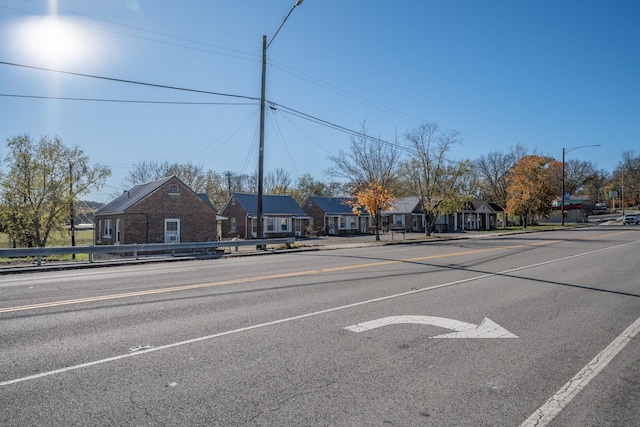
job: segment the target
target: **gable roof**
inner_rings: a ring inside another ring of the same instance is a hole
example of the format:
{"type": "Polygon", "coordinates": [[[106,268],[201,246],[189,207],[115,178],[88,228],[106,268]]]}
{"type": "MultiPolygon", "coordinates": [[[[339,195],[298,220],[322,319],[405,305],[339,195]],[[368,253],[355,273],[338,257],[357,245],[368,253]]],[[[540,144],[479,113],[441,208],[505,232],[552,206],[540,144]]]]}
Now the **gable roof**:
{"type": "Polygon", "coordinates": [[[490,213],[503,212],[503,208],[498,205],[494,203],[487,202],[483,200],[479,199],[474,199],[469,201],[464,204],[463,210],[476,212],[483,213],[489,212],[490,213]]]}
{"type": "MultiPolygon", "coordinates": [[[[182,184],[187,190],[192,192],[192,190],[180,180],[177,176],[173,175],[154,181],[137,185],[126,191],[118,197],[105,205],[94,213],[94,215],[107,214],[114,214],[123,213],[128,209],[136,204],[157,190],[169,181],[174,179],[182,184]]],[[[215,208],[209,199],[205,194],[196,194],[204,203],[215,212],[215,208]]]]}
{"type": "Polygon", "coordinates": [[[101,214],[122,213],[135,204],[159,188],[168,181],[175,177],[173,175],[159,180],[137,185],[126,191],[118,197],[107,204],[95,212],[96,215],[101,214]]]}
{"type": "Polygon", "coordinates": [[[307,200],[305,207],[309,200],[313,202],[318,207],[326,214],[339,215],[354,215],[352,206],[347,203],[355,200],[353,198],[341,197],[330,197],[314,196],[310,196],[307,200]]]}
{"type": "MultiPolygon", "coordinates": [[[[304,211],[295,201],[290,195],[263,195],[263,215],[273,215],[282,214],[300,217],[306,217],[307,215],[304,211]]],[[[257,194],[237,193],[233,193],[227,204],[227,207],[233,198],[240,204],[247,214],[253,216],[257,215],[257,194]]]]}
{"type": "Polygon", "coordinates": [[[196,195],[212,209],[215,210],[215,208],[213,204],[206,193],[199,193],[196,195]]]}
{"type": "Polygon", "coordinates": [[[386,210],[381,213],[384,214],[400,214],[411,213],[417,210],[419,211],[418,206],[421,200],[417,197],[406,197],[396,201],[393,205],[392,209],[386,210]]]}

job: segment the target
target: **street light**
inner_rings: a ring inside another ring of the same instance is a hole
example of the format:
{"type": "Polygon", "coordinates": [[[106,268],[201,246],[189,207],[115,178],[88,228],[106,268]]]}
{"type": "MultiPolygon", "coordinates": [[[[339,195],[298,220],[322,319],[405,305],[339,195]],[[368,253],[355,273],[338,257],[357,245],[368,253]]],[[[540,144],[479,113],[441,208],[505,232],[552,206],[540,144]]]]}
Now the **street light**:
{"type": "Polygon", "coordinates": [[[262,216],[263,210],[263,191],[264,169],[264,138],[265,116],[265,99],[266,77],[267,49],[273,41],[288,18],[296,7],[302,4],[303,0],[297,0],[283,20],[271,39],[267,43],[267,36],[263,35],[262,62],[261,91],[259,145],[258,186],[257,205],[257,238],[262,240],[263,230],[262,216]]]}
{"type": "Polygon", "coordinates": [[[563,147],[562,152],[562,184],[561,207],[561,225],[564,226],[565,224],[564,218],[565,198],[565,154],[578,149],[590,147],[600,147],[600,144],[596,144],[592,145],[587,145],[575,147],[567,150],[563,147]]]}

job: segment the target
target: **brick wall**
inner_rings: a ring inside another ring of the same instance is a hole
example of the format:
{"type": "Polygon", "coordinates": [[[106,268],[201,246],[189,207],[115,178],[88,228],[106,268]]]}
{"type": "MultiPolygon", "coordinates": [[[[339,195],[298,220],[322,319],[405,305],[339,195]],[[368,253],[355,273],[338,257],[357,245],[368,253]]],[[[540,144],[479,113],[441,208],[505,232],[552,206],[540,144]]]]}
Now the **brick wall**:
{"type": "Polygon", "coordinates": [[[239,238],[243,239],[251,236],[247,234],[247,226],[251,226],[247,223],[246,212],[239,203],[235,202],[234,199],[230,199],[223,211],[221,215],[229,219],[222,222],[222,238],[239,238]],[[236,222],[236,228],[235,232],[230,231],[232,218],[235,218],[236,222]]]}
{"type": "Polygon", "coordinates": [[[95,217],[96,228],[100,219],[104,225],[106,219],[112,219],[112,239],[101,238],[100,244],[115,244],[115,227],[116,219],[120,218],[120,244],[164,243],[164,219],[180,219],[180,242],[200,242],[217,240],[216,212],[192,191],[176,179],[172,179],[127,210],[125,214],[106,214],[95,217]],[[169,185],[178,185],[178,194],[169,194],[169,185]]]}
{"type": "Polygon", "coordinates": [[[320,228],[324,227],[324,216],[325,212],[320,208],[317,205],[312,199],[307,199],[302,207],[306,214],[311,218],[312,226],[314,230],[318,230],[320,228]]]}

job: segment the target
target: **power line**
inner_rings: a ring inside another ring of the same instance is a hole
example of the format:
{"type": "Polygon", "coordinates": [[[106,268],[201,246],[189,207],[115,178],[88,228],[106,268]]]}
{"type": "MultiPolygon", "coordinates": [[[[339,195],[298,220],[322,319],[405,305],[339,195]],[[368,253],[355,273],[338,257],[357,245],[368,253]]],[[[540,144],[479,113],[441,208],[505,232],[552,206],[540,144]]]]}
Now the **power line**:
{"type": "Polygon", "coordinates": [[[139,100],[108,99],[90,98],[64,97],[44,96],[9,94],[4,94],[0,93],[0,97],[7,97],[31,99],[38,99],[57,100],[72,101],[95,102],[120,103],[149,104],[189,105],[236,105],[240,106],[257,105],[254,103],[235,103],[213,102],[198,102],[176,101],[161,101],[139,100]]]}
{"type": "MultiPolygon", "coordinates": [[[[151,38],[108,29],[100,27],[96,27],[88,25],[81,26],[95,30],[107,32],[124,36],[182,48],[197,51],[209,53],[255,62],[259,62],[261,58],[257,55],[198,41],[142,28],[116,22],[62,8],[56,8],[57,11],[62,11],[84,17],[144,32],[183,41],[216,49],[232,52],[236,54],[222,53],[209,50],[151,38]]],[[[0,8],[11,10],[34,16],[41,16],[38,14],[19,9],[1,5],[0,8]]]]}
{"type": "MultiPolygon", "coordinates": [[[[0,61],[0,65],[5,65],[58,73],[117,82],[173,90],[204,94],[237,98],[260,102],[260,98],[194,89],[165,85],[108,77],[53,69],[13,63],[4,61],[0,61]]],[[[347,134],[380,142],[408,152],[417,153],[414,149],[395,143],[378,138],[373,137],[362,132],[353,130],[348,128],[277,103],[268,101],[273,109],[281,108],[285,112],[292,115],[315,123],[347,134]]]]}
{"type": "MultiPolygon", "coordinates": [[[[56,10],[131,29],[173,39],[226,51],[236,53],[237,55],[227,54],[164,41],[130,34],[98,27],[83,25],[90,28],[126,36],[187,49],[258,62],[260,60],[258,55],[178,36],[121,23],[67,9],[56,7],[56,10]]],[[[268,59],[269,63],[282,71],[351,100],[389,115],[408,120],[417,123],[423,122],[419,118],[354,93],[297,70],[282,63],[268,59]]],[[[477,141],[482,145],[495,147],[503,145],[481,137],[466,133],[460,132],[460,134],[477,141]]],[[[37,14],[16,8],[0,5],[0,8],[11,10],[26,14],[33,15],[37,14]]]]}
{"type": "Polygon", "coordinates": [[[260,101],[260,98],[210,91],[185,88],[173,86],[150,83],[136,81],[89,74],[53,69],[44,67],[40,67],[14,63],[4,61],[0,61],[0,65],[6,65],[23,68],[69,75],[90,78],[121,83],[124,83],[172,90],[196,93],[229,97],[249,100],[254,101],[260,101]]]}

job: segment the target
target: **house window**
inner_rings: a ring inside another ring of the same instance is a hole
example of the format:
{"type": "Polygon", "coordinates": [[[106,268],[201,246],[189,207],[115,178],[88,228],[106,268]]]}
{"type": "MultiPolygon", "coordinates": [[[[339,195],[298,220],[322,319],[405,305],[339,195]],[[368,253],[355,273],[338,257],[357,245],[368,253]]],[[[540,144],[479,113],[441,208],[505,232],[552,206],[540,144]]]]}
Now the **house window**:
{"type": "Polygon", "coordinates": [[[112,220],[110,219],[106,219],[104,225],[104,232],[103,237],[108,238],[110,238],[112,234],[112,220]]]}
{"type": "Polygon", "coordinates": [[[353,216],[349,216],[348,219],[348,228],[352,230],[355,229],[357,229],[357,217],[353,216]]]}
{"type": "Polygon", "coordinates": [[[180,219],[164,219],[165,231],[165,243],[180,243],[180,219]]]}
{"type": "Polygon", "coordinates": [[[289,219],[287,218],[281,218],[280,225],[280,227],[281,231],[285,231],[285,232],[289,230],[289,219]]]}
{"type": "Polygon", "coordinates": [[[266,231],[270,232],[274,232],[274,218],[267,218],[267,224],[266,231]]]}
{"type": "Polygon", "coordinates": [[[405,222],[405,216],[403,215],[393,215],[394,224],[404,226],[405,222]]]}
{"type": "Polygon", "coordinates": [[[230,231],[232,232],[236,232],[236,218],[232,217],[230,220],[230,231]]]}
{"type": "Polygon", "coordinates": [[[179,186],[176,184],[170,184],[169,187],[169,194],[179,194],[179,186]]]}
{"type": "Polygon", "coordinates": [[[346,229],[347,227],[346,222],[346,218],[345,216],[341,216],[340,219],[340,223],[339,228],[342,229],[346,229]]]}

